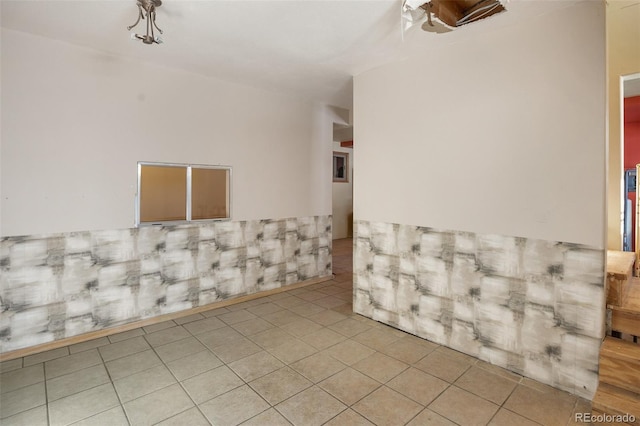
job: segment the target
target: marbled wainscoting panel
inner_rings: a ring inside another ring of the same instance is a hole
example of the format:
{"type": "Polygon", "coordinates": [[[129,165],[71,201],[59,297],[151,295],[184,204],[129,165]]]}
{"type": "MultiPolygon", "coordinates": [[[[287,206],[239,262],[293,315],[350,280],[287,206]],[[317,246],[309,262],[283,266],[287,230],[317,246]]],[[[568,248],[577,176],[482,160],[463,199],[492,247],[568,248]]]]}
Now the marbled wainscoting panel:
{"type": "Polygon", "coordinates": [[[496,235],[488,235],[378,222],[356,221],[354,236],[354,311],[371,318],[567,391],[591,399],[597,389],[599,348],[604,332],[604,250],[575,244],[496,235]]]}
{"type": "Polygon", "coordinates": [[[224,221],[172,226],[151,226],[131,229],[78,232],[59,234],[7,237],[0,239],[0,350],[5,352],[200,306],[240,296],[278,288],[331,274],[331,215],[276,220],[224,221]]]}

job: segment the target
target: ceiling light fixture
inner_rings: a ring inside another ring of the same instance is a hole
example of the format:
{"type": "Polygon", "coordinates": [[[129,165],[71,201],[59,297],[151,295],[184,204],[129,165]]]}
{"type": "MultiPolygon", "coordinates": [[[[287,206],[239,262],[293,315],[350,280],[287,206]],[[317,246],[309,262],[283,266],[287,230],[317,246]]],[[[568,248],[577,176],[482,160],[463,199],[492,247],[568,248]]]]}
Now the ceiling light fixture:
{"type": "Polygon", "coordinates": [[[154,43],[159,44],[163,42],[162,39],[154,34],[154,28],[161,34],[164,32],[157,26],[155,21],[156,17],[156,8],[161,6],[162,2],[161,0],[137,0],[137,4],[139,11],[137,21],[126,29],[130,30],[135,27],[139,23],[141,19],[146,19],[146,34],[142,35],[135,33],[131,33],[131,38],[142,40],[143,43],[148,44],[152,44],[154,43]]]}

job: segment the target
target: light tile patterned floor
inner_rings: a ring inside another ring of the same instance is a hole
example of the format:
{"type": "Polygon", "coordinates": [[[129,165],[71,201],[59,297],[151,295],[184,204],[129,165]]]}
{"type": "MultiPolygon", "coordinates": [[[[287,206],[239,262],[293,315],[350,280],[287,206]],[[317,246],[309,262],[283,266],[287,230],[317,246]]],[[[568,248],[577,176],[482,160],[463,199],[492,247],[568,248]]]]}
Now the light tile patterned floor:
{"type": "Polygon", "coordinates": [[[591,411],[589,402],[352,313],[351,239],[334,241],[334,280],[114,335],[0,364],[0,424],[5,425],[190,425],[365,425],[561,425],[574,424],[574,413],[591,411]]]}

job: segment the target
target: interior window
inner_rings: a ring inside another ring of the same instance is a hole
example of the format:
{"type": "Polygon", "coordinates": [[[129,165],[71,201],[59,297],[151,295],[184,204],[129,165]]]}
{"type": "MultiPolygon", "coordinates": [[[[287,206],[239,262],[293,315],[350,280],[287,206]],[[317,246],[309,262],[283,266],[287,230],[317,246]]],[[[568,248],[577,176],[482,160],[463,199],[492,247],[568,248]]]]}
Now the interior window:
{"type": "Polygon", "coordinates": [[[166,222],[187,222],[199,220],[211,220],[230,219],[231,215],[230,199],[231,177],[231,167],[221,166],[154,163],[138,162],[138,190],[136,208],[136,225],[147,224],[158,224],[166,222]]]}

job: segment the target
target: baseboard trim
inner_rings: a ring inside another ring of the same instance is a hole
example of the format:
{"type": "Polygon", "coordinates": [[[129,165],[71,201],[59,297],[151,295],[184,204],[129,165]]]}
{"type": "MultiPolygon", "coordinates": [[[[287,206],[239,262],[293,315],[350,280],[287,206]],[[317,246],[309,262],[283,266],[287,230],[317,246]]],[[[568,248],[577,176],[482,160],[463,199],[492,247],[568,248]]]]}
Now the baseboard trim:
{"type": "Polygon", "coordinates": [[[225,300],[194,308],[177,312],[162,315],[118,326],[95,331],[33,346],[0,354],[0,362],[7,361],[22,357],[60,348],[98,338],[104,337],[138,328],[195,314],[269,296],[275,294],[328,281],[334,278],[331,274],[326,276],[319,277],[278,288],[225,300]]]}

